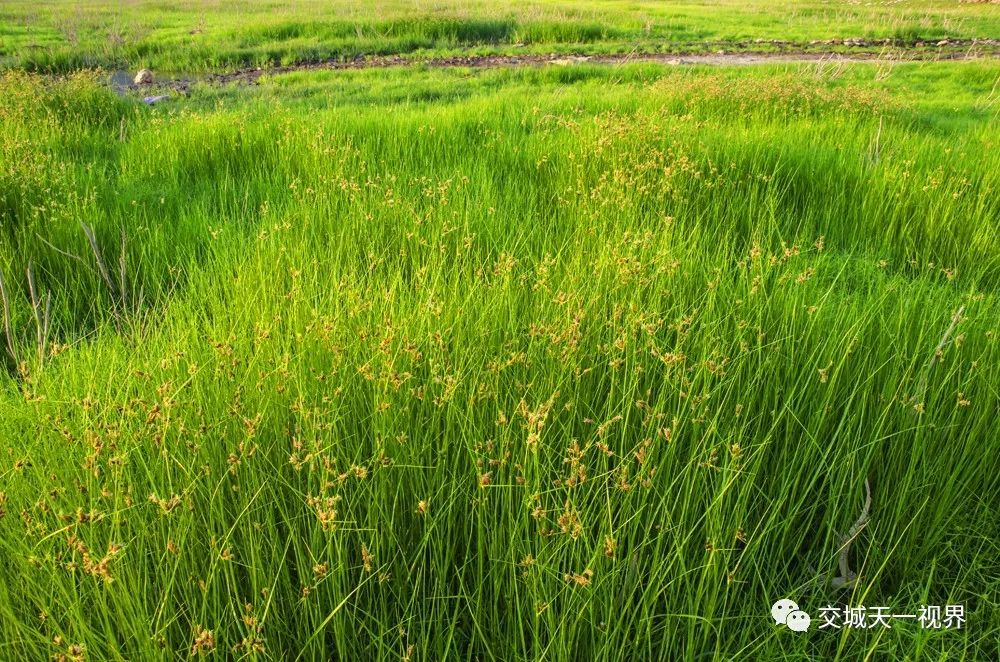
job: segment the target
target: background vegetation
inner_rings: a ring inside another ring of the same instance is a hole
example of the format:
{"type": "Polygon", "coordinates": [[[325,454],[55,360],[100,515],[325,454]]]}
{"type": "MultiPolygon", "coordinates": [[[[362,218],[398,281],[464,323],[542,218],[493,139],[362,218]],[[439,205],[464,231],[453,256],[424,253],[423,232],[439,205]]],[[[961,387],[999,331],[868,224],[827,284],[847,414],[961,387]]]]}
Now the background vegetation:
{"type": "MultiPolygon", "coordinates": [[[[406,53],[416,57],[453,52],[516,53],[688,52],[730,50],[810,49],[812,41],[894,39],[895,45],[911,47],[921,41],[932,45],[943,39],[1000,38],[1000,11],[986,3],[955,0],[907,0],[903,2],[851,2],[844,0],[714,0],[710,2],[673,1],[541,0],[501,3],[479,0],[353,2],[349,0],[273,0],[235,3],[216,0],[138,0],[65,4],[59,0],[7,0],[0,9],[0,64],[50,72],[63,72],[82,67],[131,68],[147,67],[174,72],[281,64],[335,58],[406,53]]],[[[882,43],[855,43],[849,50],[882,50],[882,43]]]]}

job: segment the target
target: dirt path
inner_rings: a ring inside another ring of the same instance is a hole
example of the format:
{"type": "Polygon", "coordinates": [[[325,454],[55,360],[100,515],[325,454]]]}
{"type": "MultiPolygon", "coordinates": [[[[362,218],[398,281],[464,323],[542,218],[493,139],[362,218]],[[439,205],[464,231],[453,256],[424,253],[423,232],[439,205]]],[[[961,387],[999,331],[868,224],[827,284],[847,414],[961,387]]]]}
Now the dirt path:
{"type": "Polygon", "coordinates": [[[671,65],[747,66],[751,65],[811,62],[895,62],[950,61],[1000,58],[1000,39],[948,40],[897,47],[889,40],[829,40],[802,45],[790,42],[772,41],[725,43],[700,43],[698,52],[675,54],[622,53],[585,55],[504,54],[490,55],[459,55],[425,58],[400,55],[359,57],[349,60],[330,60],[264,68],[256,67],[227,72],[160,80],[150,85],[127,85],[128,89],[169,89],[185,93],[195,84],[256,84],[261,77],[301,71],[346,70],[410,66],[487,68],[579,64],[621,65],[632,62],[653,62],[671,65]],[[847,50],[832,50],[840,45],[847,50]],[[767,52],[759,50],[766,47],[774,50],[767,52]],[[718,51],[705,52],[718,46],[718,51]]]}

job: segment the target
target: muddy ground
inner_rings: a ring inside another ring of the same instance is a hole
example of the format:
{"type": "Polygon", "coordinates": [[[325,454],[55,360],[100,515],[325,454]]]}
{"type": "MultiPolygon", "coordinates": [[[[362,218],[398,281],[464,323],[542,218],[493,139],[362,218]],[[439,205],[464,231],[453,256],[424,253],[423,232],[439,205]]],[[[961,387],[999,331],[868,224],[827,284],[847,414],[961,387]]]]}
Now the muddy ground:
{"type": "MultiPolygon", "coordinates": [[[[585,62],[606,65],[619,65],[631,62],[656,62],[673,65],[748,65],[827,61],[832,62],[874,61],[893,62],[959,60],[1000,58],[1000,39],[950,39],[933,42],[899,42],[895,40],[832,39],[802,43],[773,40],[758,40],[751,42],[705,42],[679,47],[676,52],[667,53],[561,54],[534,54],[456,55],[424,58],[412,55],[360,56],[350,59],[337,59],[304,62],[270,67],[255,67],[197,76],[163,77],[148,85],[115,84],[122,93],[128,90],[171,91],[186,94],[196,84],[220,85],[231,84],[255,85],[262,76],[304,71],[380,68],[414,65],[429,67],[460,67],[479,68],[552,65],[566,65],[585,62]]],[[[119,72],[116,79],[120,81],[124,72],[119,72]]]]}

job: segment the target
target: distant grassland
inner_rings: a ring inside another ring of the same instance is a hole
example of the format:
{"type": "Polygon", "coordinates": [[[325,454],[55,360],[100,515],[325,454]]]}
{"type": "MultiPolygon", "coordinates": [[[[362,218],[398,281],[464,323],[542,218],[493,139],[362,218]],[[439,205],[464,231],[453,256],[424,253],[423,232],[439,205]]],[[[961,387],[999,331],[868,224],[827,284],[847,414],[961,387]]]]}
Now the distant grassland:
{"type": "Polygon", "coordinates": [[[804,47],[809,41],[837,38],[899,39],[903,43],[946,38],[1000,38],[1000,11],[994,5],[953,0],[912,0],[900,2],[861,2],[810,0],[717,0],[713,2],[642,2],[545,0],[509,3],[474,0],[358,2],[331,0],[225,2],[202,0],[65,3],[60,0],[10,0],[0,5],[0,64],[50,72],[62,72],[83,67],[128,68],[148,67],[174,72],[273,64],[390,53],[437,53],[471,49],[494,52],[562,52],[695,51],[718,47],[705,42],[726,42],[731,49],[768,48],[767,44],[736,43],[755,40],[785,40],[804,47]]]}
{"type": "MultiPolygon", "coordinates": [[[[0,657],[7,659],[181,659],[202,654],[263,659],[771,659],[996,659],[1000,654],[999,472],[1000,332],[1000,67],[985,63],[677,70],[651,65],[489,70],[404,68],[266,77],[258,88],[195,87],[190,96],[150,108],[113,95],[86,73],[55,81],[15,71],[0,75],[0,270],[6,282],[15,355],[0,375],[0,657]],[[841,601],[913,613],[923,604],[964,604],[968,620],[963,630],[927,630],[904,620],[889,630],[797,633],[775,628],[767,612],[778,597],[792,597],[811,612],[841,601]],[[861,512],[866,479],[872,486],[871,521],[850,552],[858,587],[845,593],[830,586],[843,536],[861,512]],[[52,295],[42,356],[26,270],[31,266],[36,302],[52,295]],[[93,227],[99,261],[80,223],[93,227]]],[[[148,61],[185,66],[208,61],[170,46],[148,61]]],[[[157,15],[181,35],[194,15],[162,6],[157,15]]],[[[967,6],[935,3],[919,10],[936,16],[975,17],[967,6]]],[[[837,4],[845,32],[867,10],[837,4]]],[[[205,11],[208,34],[238,34],[235,21],[223,28],[205,11]]],[[[790,20],[805,36],[820,23],[790,20]]]]}

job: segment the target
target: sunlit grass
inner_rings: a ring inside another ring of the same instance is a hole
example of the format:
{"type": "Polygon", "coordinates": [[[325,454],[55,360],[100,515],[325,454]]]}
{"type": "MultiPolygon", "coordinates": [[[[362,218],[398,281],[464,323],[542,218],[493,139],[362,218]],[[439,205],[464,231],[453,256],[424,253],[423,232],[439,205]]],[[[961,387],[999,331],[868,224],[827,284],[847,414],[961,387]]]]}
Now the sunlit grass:
{"type": "Polygon", "coordinates": [[[897,67],[676,71],[647,65],[477,72],[410,69],[275,77],[254,90],[206,89],[152,108],[117,98],[84,75],[58,82],[9,72],[0,82],[0,267],[9,293],[15,354],[0,379],[0,429],[7,457],[0,500],[0,658],[162,659],[204,654],[282,659],[751,659],[897,656],[990,659],[998,654],[997,451],[1000,177],[994,64],[897,67]],[[912,612],[922,604],[965,604],[967,628],[932,632],[906,622],[887,631],[797,634],[773,628],[769,605],[788,595],[812,610],[845,601],[912,612]],[[873,489],[871,520],[851,552],[859,583],[847,592],[832,589],[839,544],[862,508],[866,479],[873,489]],[[39,290],[53,293],[50,351],[39,361],[25,272],[30,260],[39,290]],[[135,308],[123,314],[80,225],[93,226],[106,269],[125,272],[135,308]]]}

